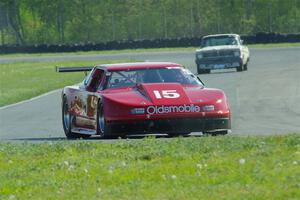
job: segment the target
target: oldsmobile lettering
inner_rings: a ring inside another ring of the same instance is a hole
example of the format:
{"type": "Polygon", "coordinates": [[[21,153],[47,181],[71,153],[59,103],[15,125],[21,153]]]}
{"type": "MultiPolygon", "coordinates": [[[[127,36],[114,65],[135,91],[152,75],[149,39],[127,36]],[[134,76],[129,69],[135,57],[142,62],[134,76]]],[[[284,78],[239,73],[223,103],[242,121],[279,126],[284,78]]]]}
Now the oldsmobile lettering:
{"type": "Polygon", "coordinates": [[[158,114],[175,113],[189,113],[200,112],[200,106],[199,106],[192,104],[191,105],[187,105],[173,106],[163,106],[165,105],[159,106],[149,106],[146,110],[147,114],[153,115],[154,114],[158,114]]]}

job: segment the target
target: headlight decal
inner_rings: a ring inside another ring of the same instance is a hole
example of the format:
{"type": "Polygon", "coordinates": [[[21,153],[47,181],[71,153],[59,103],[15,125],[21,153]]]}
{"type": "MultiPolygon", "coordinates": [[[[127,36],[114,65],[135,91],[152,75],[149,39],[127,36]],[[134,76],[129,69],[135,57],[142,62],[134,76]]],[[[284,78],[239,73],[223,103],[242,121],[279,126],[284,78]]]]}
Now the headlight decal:
{"type": "Polygon", "coordinates": [[[215,106],[213,105],[205,105],[207,106],[203,106],[202,109],[204,111],[214,111],[215,110],[215,106]]]}
{"type": "Polygon", "coordinates": [[[134,108],[132,109],[131,110],[131,114],[145,114],[145,108],[134,108]]]}

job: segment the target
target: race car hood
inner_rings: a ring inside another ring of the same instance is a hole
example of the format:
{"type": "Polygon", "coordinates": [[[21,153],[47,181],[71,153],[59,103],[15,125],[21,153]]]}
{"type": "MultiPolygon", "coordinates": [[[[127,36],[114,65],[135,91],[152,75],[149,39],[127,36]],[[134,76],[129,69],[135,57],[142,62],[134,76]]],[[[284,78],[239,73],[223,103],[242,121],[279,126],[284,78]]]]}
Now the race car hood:
{"type": "Polygon", "coordinates": [[[175,105],[183,103],[188,103],[191,101],[190,100],[186,94],[181,84],[175,83],[165,83],[163,84],[157,83],[153,84],[141,84],[137,86],[137,90],[142,94],[155,105],[163,105],[170,104],[175,105]]]}
{"type": "Polygon", "coordinates": [[[224,45],[220,46],[210,46],[199,49],[196,50],[197,54],[198,53],[209,51],[213,51],[226,50],[238,50],[241,48],[237,45],[224,45]]]}
{"type": "Polygon", "coordinates": [[[139,84],[135,87],[111,89],[105,90],[106,91],[102,94],[104,98],[115,103],[135,106],[142,105],[144,106],[149,105],[173,105],[196,104],[200,104],[215,103],[218,99],[222,99],[225,95],[221,90],[215,89],[208,89],[201,86],[186,86],[176,83],[147,83],[149,84],[143,83],[139,84]]]}

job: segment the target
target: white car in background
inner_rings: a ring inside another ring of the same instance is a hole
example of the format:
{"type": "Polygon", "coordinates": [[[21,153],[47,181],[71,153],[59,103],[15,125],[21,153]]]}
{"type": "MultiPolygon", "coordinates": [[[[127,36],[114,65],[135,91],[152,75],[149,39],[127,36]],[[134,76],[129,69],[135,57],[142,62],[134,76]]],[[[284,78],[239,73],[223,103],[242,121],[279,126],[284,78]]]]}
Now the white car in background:
{"type": "Polygon", "coordinates": [[[217,69],[223,69],[236,68],[238,72],[242,71],[247,70],[248,63],[250,59],[250,55],[248,47],[245,46],[239,35],[235,34],[219,34],[215,35],[209,35],[202,38],[201,45],[200,49],[196,49],[196,60],[197,70],[198,74],[208,73],[212,70],[217,69]]]}

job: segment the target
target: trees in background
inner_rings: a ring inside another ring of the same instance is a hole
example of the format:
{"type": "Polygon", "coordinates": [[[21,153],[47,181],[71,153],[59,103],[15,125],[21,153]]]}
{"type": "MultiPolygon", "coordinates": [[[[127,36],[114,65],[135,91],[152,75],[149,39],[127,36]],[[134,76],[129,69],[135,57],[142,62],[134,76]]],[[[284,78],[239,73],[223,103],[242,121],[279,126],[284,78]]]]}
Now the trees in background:
{"type": "Polygon", "coordinates": [[[0,24],[1,44],[51,44],[100,42],[120,40],[164,38],[193,37],[207,34],[218,33],[225,33],[232,32],[242,34],[251,34],[259,32],[267,32],[296,33],[300,32],[300,0],[0,0],[0,24]]]}
{"type": "Polygon", "coordinates": [[[20,4],[18,0],[1,0],[0,3],[0,15],[1,19],[0,19],[1,39],[1,40],[2,45],[5,41],[5,36],[8,35],[12,34],[16,37],[8,37],[14,39],[16,43],[20,44],[24,44],[25,40],[24,39],[24,31],[21,16],[20,4]]]}

